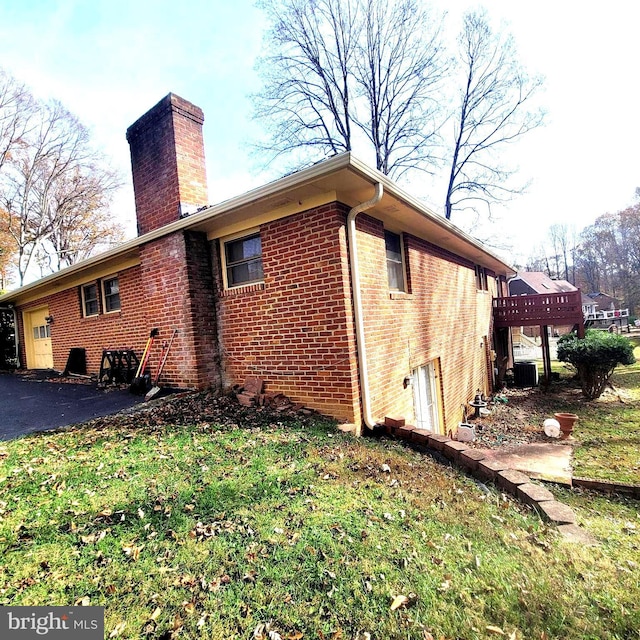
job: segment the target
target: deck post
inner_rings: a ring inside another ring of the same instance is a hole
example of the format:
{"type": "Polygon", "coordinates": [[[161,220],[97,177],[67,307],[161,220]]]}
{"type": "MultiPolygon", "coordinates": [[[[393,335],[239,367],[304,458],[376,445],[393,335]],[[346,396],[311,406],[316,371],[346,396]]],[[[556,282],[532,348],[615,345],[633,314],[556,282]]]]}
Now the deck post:
{"type": "Polygon", "coordinates": [[[548,325],[541,325],[542,350],[544,373],[544,385],[548,387],[551,381],[551,369],[550,346],[548,332],[548,325]]]}

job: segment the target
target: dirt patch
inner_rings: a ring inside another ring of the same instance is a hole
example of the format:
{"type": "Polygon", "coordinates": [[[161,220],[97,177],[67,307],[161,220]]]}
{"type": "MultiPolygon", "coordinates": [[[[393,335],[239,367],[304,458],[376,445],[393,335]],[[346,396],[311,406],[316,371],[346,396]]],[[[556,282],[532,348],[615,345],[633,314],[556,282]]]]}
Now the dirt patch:
{"type": "Polygon", "coordinates": [[[468,444],[477,448],[497,448],[505,446],[518,446],[524,444],[540,442],[549,442],[553,440],[544,434],[543,425],[545,419],[553,417],[553,413],[560,410],[560,404],[556,395],[542,392],[538,389],[508,389],[498,395],[488,404],[487,409],[491,412],[488,416],[468,421],[475,425],[476,440],[468,444]]]}
{"type": "Polygon", "coordinates": [[[489,416],[468,421],[476,426],[476,441],[467,444],[477,448],[485,448],[514,447],[529,443],[558,442],[557,439],[546,436],[543,430],[544,419],[554,418],[554,413],[566,411],[573,412],[579,407],[607,403],[626,403],[631,399],[625,391],[613,387],[606,389],[602,396],[595,401],[589,402],[583,398],[579,385],[573,380],[567,380],[552,385],[548,390],[543,388],[507,389],[495,396],[487,407],[491,412],[489,416]]]}

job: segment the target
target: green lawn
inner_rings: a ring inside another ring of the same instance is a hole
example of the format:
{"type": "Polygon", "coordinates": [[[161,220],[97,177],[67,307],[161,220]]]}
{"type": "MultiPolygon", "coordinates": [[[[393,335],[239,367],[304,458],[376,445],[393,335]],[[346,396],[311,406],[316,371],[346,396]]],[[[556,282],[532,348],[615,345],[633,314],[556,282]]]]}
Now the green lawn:
{"type": "MultiPolygon", "coordinates": [[[[583,399],[580,394],[564,395],[562,411],[571,411],[580,417],[573,434],[577,441],[573,462],[575,476],[630,483],[640,483],[640,336],[635,335],[630,337],[635,346],[636,363],[628,366],[621,366],[616,369],[612,378],[614,389],[608,391],[598,400],[589,403],[583,399]]],[[[562,384],[551,387],[549,394],[558,393],[573,375],[564,363],[552,362],[552,369],[561,375],[562,384]]]]}
{"type": "MultiPolygon", "coordinates": [[[[106,638],[253,638],[326,639],[477,639],[505,637],[519,639],[640,639],[640,519],[636,502],[578,492],[561,494],[599,544],[592,547],[568,543],[529,509],[443,465],[387,439],[353,439],[338,433],[331,422],[236,412],[231,420],[193,420],[187,406],[169,405],[166,413],[185,425],[164,424],[146,416],[107,420],[66,432],[35,435],[0,445],[0,605],[98,605],[106,607],[106,638]]],[[[205,396],[206,407],[217,401],[205,396]]]]}

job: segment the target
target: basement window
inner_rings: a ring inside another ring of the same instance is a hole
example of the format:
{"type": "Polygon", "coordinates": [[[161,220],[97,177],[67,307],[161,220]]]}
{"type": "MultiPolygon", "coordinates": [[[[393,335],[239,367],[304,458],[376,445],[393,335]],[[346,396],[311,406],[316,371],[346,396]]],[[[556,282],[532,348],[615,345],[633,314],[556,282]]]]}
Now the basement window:
{"type": "Polygon", "coordinates": [[[81,293],[83,312],[84,317],[95,316],[99,314],[98,287],[96,282],[81,286],[81,293]]]}
{"type": "Polygon", "coordinates": [[[229,288],[251,284],[263,281],[263,273],[261,239],[259,232],[238,238],[234,238],[224,242],[224,263],[225,286],[229,288]]]}
{"type": "Polygon", "coordinates": [[[389,231],[385,231],[385,243],[388,283],[390,291],[405,291],[405,283],[403,257],[401,236],[389,231]]]}
{"type": "Polygon", "coordinates": [[[104,309],[104,313],[108,313],[118,311],[121,309],[120,295],[119,290],[119,282],[117,277],[113,276],[102,280],[102,289],[104,309]]]}

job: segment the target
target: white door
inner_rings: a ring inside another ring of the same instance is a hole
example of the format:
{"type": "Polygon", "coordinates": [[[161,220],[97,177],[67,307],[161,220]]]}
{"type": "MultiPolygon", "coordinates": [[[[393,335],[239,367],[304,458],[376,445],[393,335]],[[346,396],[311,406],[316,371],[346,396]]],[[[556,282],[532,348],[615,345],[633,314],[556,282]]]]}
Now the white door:
{"type": "Polygon", "coordinates": [[[435,367],[433,363],[429,363],[414,370],[413,375],[414,400],[416,419],[418,428],[430,430],[434,433],[439,433],[438,398],[437,393],[435,367]]]}

